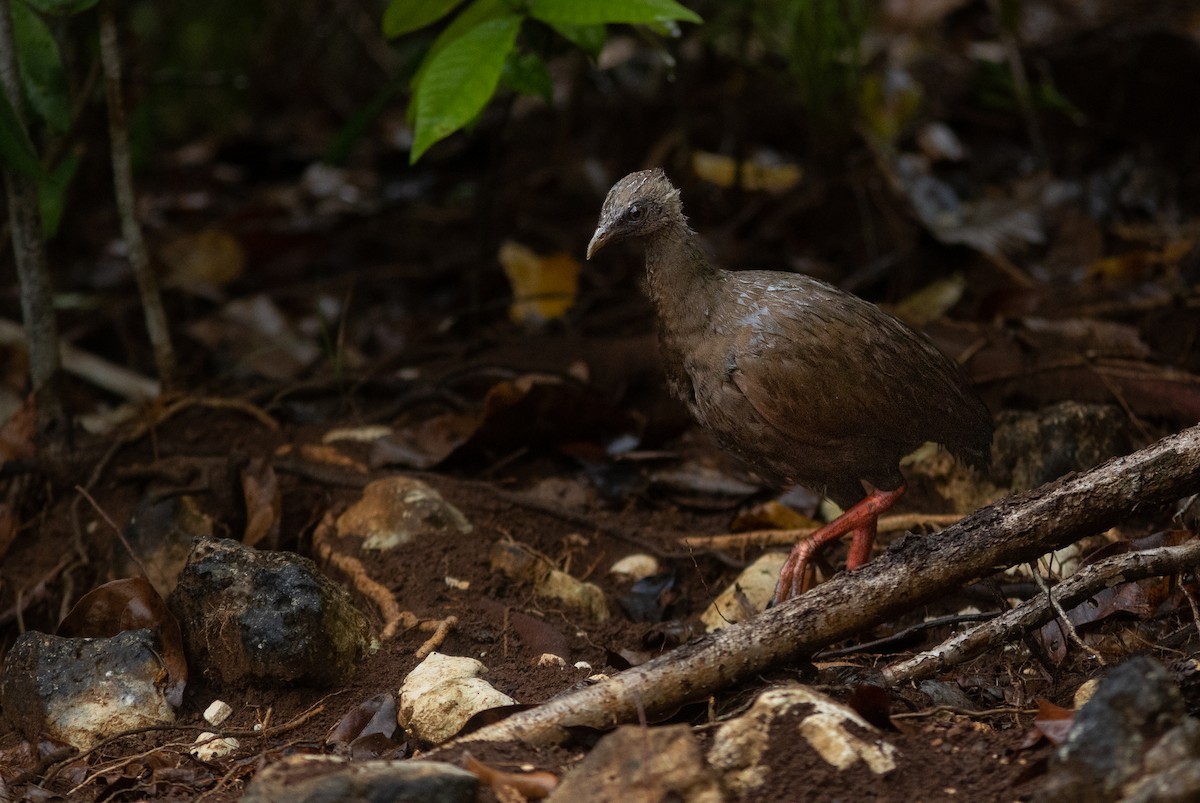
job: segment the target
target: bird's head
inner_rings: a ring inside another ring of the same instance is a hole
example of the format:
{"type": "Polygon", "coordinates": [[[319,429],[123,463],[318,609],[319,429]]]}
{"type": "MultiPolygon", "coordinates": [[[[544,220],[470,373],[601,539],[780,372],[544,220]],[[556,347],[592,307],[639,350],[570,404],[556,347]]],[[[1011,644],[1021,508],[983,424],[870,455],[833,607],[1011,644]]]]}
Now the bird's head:
{"type": "Polygon", "coordinates": [[[603,206],[598,224],[585,254],[589,259],[605,245],[627,239],[648,236],[672,224],[685,224],[679,192],[670,182],[662,170],[657,168],[632,173],[618,181],[609,192],[603,206]]]}

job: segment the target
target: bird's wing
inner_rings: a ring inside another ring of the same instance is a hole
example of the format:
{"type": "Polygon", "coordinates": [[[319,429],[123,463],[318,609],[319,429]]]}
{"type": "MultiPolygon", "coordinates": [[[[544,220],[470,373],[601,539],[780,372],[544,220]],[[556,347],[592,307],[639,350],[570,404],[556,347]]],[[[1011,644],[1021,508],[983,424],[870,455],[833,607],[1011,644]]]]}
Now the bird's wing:
{"type": "Polygon", "coordinates": [[[874,306],[813,280],[782,281],[773,277],[767,284],[749,282],[723,321],[734,344],[730,368],[732,380],[759,415],[780,432],[800,442],[821,446],[867,437],[899,443],[897,448],[909,448],[916,431],[928,430],[932,411],[927,402],[945,382],[944,376],[913,376],[913,356],[932,349],[934,366],[945,360],[930,344],[874,306]]]}

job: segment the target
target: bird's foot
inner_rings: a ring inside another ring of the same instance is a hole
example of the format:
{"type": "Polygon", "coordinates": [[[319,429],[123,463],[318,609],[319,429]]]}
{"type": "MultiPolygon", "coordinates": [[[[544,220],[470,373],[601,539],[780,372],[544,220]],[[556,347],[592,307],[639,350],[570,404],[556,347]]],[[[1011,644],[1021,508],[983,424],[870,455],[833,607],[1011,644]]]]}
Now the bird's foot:
{"type": "Polygon", "coordinates": [[[893,506],[906,490],[906,486],[902,485],[892,491],[874,490],[865,498],[797,544],[793,549],[781,570],[771,605],[775,605],[804,593],[808,589],[807,566],[813,554],[826,544],[846,534],[851,534],[851,545],[847,560],[847,570],[853,570],[862,565],[869,557],[876,533],[878,517],[893,506]]]}

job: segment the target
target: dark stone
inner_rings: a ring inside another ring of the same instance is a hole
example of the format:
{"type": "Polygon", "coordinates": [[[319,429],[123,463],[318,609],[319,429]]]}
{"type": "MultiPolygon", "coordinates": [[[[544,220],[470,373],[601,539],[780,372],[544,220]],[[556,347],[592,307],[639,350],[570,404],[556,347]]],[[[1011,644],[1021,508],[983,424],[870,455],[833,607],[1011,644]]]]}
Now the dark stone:
{"type": "Polygon", "coordinates": [[[289,552],[262,552],[231,540],[198,539],[168,604],[179,621],[190,660],[208,676],[223,683],[252,680],[330,685],[347,678],[368,646],[368,622],[354,606],[345,590],[320,572],[312,561],[289,552]]]}
{"type": "Polygon", "coordinates": [[[1043,801],[1089,801],[1099,799],[1115,799],[1119,790],[1142,770],[1144,757],[1163,736],[1183,723],[1186,715],[1182,696],[1164,667],[1152,658],[1141,656],[1126,661],[1109,672],[1101,681],[1094,695],[1078,712],[1066,742],[1057,749],[1052,759],[1047,784],[1039,791],[1037,799],[1043,801]]]}
{"type": "Polygon", "coordinates": [[[164,688],[168,677],[157,638],[150,629],[127,630],[109,638],[68,638],[29,631],[18,637],[7,655],[0,684],[0,704],[11,727],[35,743],[42,734],[85,750],[112,733],[150,725],[171,723],[175,712],[166,700],[164,688]]]}

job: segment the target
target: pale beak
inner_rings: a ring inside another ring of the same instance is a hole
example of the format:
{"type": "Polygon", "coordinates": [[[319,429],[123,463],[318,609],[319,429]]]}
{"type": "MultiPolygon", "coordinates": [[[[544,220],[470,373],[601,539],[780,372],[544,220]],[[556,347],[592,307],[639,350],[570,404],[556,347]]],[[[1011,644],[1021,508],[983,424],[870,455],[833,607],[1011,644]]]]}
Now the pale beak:
{"type": "Polygon", "coordinates": [[[606,227],[602,226],[597,228],[591,240],[588,245],[586,252],[586,259],[590,260],[594,254],[602,248],[607,240],[609,233],[606,227]]]}

